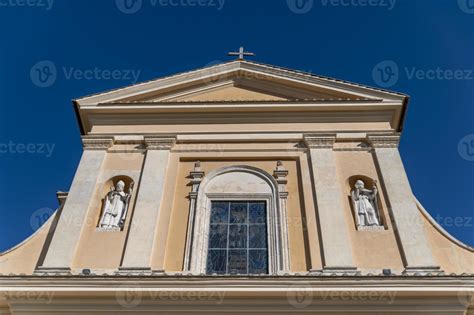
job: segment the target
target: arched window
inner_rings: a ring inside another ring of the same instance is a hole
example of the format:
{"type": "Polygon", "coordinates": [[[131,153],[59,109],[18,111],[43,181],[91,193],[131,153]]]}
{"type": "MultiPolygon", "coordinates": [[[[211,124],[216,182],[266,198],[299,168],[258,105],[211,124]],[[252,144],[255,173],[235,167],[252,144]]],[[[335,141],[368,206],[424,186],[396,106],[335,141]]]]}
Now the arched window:
{"type": "Polygon", "coordinates": [[[288,194],[284,191],[284,184],[280,185],[277,179],[261,169],[249,166],[233,166],[219,169],[210,173],[200,181],[204,174],[197,169],[190,174],[194,178],[193,185],[193,191],[190,195],[190,213],[186,254],[184,269],[195,274],[270,274],[283,273],[289,270],[288,238],[287,231],[286,198],[288,194]]]}

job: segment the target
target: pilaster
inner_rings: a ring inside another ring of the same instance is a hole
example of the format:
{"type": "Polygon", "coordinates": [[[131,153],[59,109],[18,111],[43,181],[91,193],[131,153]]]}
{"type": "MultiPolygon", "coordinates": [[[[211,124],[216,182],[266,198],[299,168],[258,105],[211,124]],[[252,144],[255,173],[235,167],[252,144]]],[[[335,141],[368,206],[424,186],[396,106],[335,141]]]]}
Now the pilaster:
{"type": "Polygon", "coordinates": [[[200,161],[197,161],[194,166],[194,170],[190,172],[191,181],[192,189],[188,196],[189,200],[189,212],[187,233],[185,253],[184,260],[184,271],[190,271],[190,258],[191,254],[192,240],[194,225],[194,221],[196,209],[196,203],[198,194],[198,190],[205,173],[202,171],[200,161]]]}
{"type": "Polygon", "coordinates": [[[400,135],[396,134],[392,135],[376,135],[368,136],[369,142],[372,146],[382,179],[391,214],[393,217],[397,237],[401,246],[405,263],[405,273],[413,273],[440,272],[440,267],[436,265],[424,230],[424,221],[418,209],[398,149],[400,135]]]}
{"type": "Polygon", "coordinates": [[[333,149],[336,139],[336,135],[328,134],[322,134],[320,135],[305,135],[304,138],[305,145],[309,148],[313,180],[313,188],[319,217],[323,255],[323,272],[338,273],[355,273],[357,268],[354,264],[350,239],[348,234],[342,202],[342,196],[341,189],[337,180],[337,169],[333,149]]]}
{"type": "Polygon", "coordinates": [[[71,269],[75,253],[80,237],[83,226],[86,222],[86,217],[96,186],[97,182],[107,151],[113,144],[113,138],[97,138],[83,137],[83,141],[84,151],[70,190],[64,203],[63,209],[42,266],[38,267],[37,272],[46,272],[69,273],[71,269]]]}
{"type": "Polygon", "coordinates": [[[156,235],[161,205],[163,196],[163,192],[170,151],[176,141],[176,137],[145,137],[145,143],[147,151],[140,183],[133,217],[131,223],[129,235],[120,272],[152,272],[151,267],[151,261],[154,241],[156,235]]]}

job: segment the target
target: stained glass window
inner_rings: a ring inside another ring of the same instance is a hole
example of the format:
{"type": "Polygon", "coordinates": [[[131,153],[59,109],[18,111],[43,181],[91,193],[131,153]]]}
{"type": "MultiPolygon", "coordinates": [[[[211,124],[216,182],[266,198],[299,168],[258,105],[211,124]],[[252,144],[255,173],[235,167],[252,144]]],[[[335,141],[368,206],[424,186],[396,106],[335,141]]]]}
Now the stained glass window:
{"type": "Polygon", "coordinates": [[[262,201],[213,201],[211,204],[211,213],[209,239],[208,253],[207,258],[207,274],[263,274],[268,273],[268,255],[266,202],[262,201]]]}

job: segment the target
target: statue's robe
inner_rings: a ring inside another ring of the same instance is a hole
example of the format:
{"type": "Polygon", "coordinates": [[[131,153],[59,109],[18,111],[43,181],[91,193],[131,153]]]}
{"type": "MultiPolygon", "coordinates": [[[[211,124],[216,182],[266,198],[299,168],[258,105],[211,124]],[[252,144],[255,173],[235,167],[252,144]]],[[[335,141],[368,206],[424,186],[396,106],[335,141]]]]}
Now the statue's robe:
{"type": "Polygon", "coordinates": [[[112,191],[107,194],[102,218],[100,223],[100,227],[115,228],[120,228],[122,219],[125,213],[127,205],[127,194],[124,192],[112,191]]]}
{"type": "Polygon", "coordinates": [[[376,226],[380,225],[377,210],[375,203],[376,202],[375,198],[376,198],[372,191],[364,190],[360,190],[358,196],[354,190],[353,194],[353,198],[356,208],[357,213],[359,220],[358,224],[361,226],[376,226]]]}

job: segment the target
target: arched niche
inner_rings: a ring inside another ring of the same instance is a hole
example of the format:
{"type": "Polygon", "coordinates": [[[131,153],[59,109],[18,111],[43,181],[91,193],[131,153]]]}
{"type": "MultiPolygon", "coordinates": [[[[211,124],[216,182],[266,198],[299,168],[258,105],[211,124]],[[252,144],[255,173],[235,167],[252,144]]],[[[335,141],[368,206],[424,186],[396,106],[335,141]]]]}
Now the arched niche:
{"type": "MultiPolygon", "coordinates": [[[[368,190],[373,190],[375,185],[376,179],[365,175],[353,175],[348,178],[346,182],[347,186],[346,191],[348,192],[347,197],[348,202],[349,202],[354,224],[355,228],[358,229],[357,224],[356,211],[355,206],[352,197],[351,193],[355,186],[355,183],[359,180],[363,180],[365,188],[370,189],[368,190]]],[[[378,193],[376,199],[378,207],[378,213],[381,226],[376,228],[369,228],[366,230],[374,230],[387,229],[387,222],[384,210],[383,211],[381,195],[381,187],[377,181],[377,185],[378,193]]]]}
{"type": "Polygon", "coordinates": [[[195,192],[195,198],[191,198],[188,232],[184,269],[194,274],[202,274],[206,273],[211,207],[211,201],[265,201],[267,205],[267,223],[268,259],[268,270],[270,274],[284,273],[289,271],[289,255],[287,225],[286,192],[280,191],[277,181],[273,176],[263,170],[250,166],[240,165],[221,168],[213,171],[205,176],[195,192]]]}

